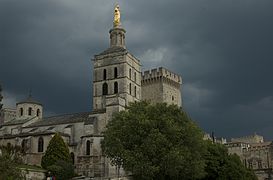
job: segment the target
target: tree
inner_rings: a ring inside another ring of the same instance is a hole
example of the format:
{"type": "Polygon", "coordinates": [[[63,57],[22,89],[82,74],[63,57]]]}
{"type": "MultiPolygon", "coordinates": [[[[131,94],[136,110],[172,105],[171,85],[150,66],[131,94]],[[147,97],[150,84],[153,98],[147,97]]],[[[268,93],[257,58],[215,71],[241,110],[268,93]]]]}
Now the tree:
{"type": "Polygon", "coordinates": [[[72,161],[67,144],[65,143],[59,133],[56,133],[52,139],[50,141],[44,156],[42,158],[41,166],[46,169],[48,169],[48,167],[53,165],[57,162],[59,161],[63,161],[68,163],[72,163],[72,161]]]}
{"type": "Polygon", "coordinates": [[[137,102],[132,104],[124,111],[122,111],[114,115],[113,119],[107,124],[107,129],[104,133],[104,138],[102,145],[103,151],[107,157],[109,157],[112,163],[118,167],[122,166],[126,170],[132,172],[134,179],[140,179],[196,179],[204,176],[204,169],[205,163],[203,159],[203,156],[206,151],[204,141],[202,140],[203,134],[199,127],[178,107],[174,105],[168,105],[164,103],[161,103],[153,105],[146,102],[137,102]]]}
{"type": "Polygon", "coordinates": [[[229,179],[236,180],[257,180],[257,178],[252,170],[246,168],[242,163],[239,157],[235,154],[229,155],[226,147],[220,144],[214,144],[210,142],[207,142],[207,148],[208,150],[206,155],[205,156],[206,163],[206,167],[205,169],[207,173],[206,177],[202,179],[205,180],[212,180],[210,179],[219,180],[231,180],[229,179]]]}
{"type": "Polygon", "coordinates": [[[0,179],[11,180],[19,180],[24,179],[21,171],[18,167],[18,165],[22,164],[22,155],[24,154],[23,151],[20,146],[14,146],[10,144],[6,145],[8,146],[0,146],[0,179]]]}
{"type": "Polygon", "coordinates": [[[72,164],[73,163],[68,163],[65,161],[61,160],[57,160],[53,165],[47,167],[48,171],[50,171],[54,176],[55,174],[56,179],[59,180],[65,180],[69,179],[75,175],[74,172],[74,168],[72,164]]]}

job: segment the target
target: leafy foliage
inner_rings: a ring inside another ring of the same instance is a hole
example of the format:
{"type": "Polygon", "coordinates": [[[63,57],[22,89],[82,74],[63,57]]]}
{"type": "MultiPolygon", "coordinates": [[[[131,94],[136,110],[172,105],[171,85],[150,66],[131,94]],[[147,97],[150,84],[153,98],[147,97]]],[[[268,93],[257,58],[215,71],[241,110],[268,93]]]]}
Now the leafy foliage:
{"type": "Polygon", "coordinates": [[[63,141],[62,137],[58,133],[54,135],[54,136],[50,141],[44,156],[43,155],[41,164],[43,168],[48,169],[49,166],[54,165],[57,161],[61,160],[66,162],[68,163],[72,163],[72,160],[70,156],[69,151],[67,144],[63,141]]]}
{"type": "Polygon", "coordinates": [[[65,180],[69,179],[75,175],[74,172],[74,168],[72,164],[71,163],[67,163],[66,161],[59,160],[57,161],[52,165],[47,167],[50,172],[54,175],[55,175],[56,179],[59,180],[65,180]]]}
{"type": "Polygon", "coordinates": [[[22,150],[20,146],[14,146],[10,144],[6,145],[8,146],[0,146],[0,179],[11,180],[19,180],[23,179],[23,175],[19,169],[18,168],[17,169],[18,165],[22,164],[22,154],[23,156],[22,150]]]}
{"type": "Polygon", "coordinates": [[[207,149],[208,149],[207,153],[205,157],[206,161],[206,167],[205,169],[207,173],[206,177],[202,179],[205,180],[212,180],[210,179],[219,180],[231,180],[229,179],[236,180],[257,180],[257,178],[252,170],[245,168],[240,159],[237,155],[234,154],[230,155],[228,153],[227,148],[220,144],[212,144],[211,142],[207,142],[207,149]]]}
{"type": "Polygon", "coordinates": [[[112,120],[108,123],[107,128],[104,134],[104,140],[102,143],[103,150],[107,157],[109,157],[114,165],[121,166],[126,170],[132,172],[135,179],[195,179],[203,177],[205,163],[203,159],[203,156],[205,152],[205,145],[202,139],[203,135],[202,131],[197,126],[183,111],[176,106],[163,103],[152,105],[146,102],[137,102],[130,105],[127,110],[115,114],[112,120]]]}

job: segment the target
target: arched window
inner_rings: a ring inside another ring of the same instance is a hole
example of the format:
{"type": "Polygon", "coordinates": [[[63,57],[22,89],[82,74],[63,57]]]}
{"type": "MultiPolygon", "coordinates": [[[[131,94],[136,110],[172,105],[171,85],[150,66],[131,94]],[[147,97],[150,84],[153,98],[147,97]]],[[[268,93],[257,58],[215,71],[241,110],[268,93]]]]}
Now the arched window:
{"type": "Polygon", "coordinates": [[[36,116],[40,116],[40,109],[37,109],[36,116]]]}
{"type": "Polygon", "coordinates": [[[129,77],[131,80],[131,67],[129,70],[129,77]]]}
{"type": "Polygon", "coordinates": [[[30,106],[28,109],[28,115],[31,115],[32,113],[32,108],[30,106]]]}
{"type": "Polygon", "coordinates": [[[134,72],[134,80],[136,83],[136,72],[134,72]]]}
{"type": "Polygon", "coordinates": [[[70,156],[72,160],[72,163],[74,166],[75,162],[75,156],[73,152],[72,153],[71,151],[70,156]]]}
{"type": "Polygon", "coordinates": [[[25,153],[27,149],[27,139],[23,139],[22,143],[21,144],[22,149],[25,153]]]}
{"type": "Polygon", "coordinates": [[[134,96],[136,97],[137,92],[136,91],[136,85],[134,88],[134,96]]]}
{"type": "Polygon", "coordinates": [[[105,68],[103,71],[103,80],[106,80],[107,78],[107,72],[105,68]]]}
{"type": "Polygon", "coordinates": [[[90,155],[91,149],[91,145],[90,140],[87,140],[86,143],[86,155],[90,155]]]}
{"type": "Polygon", "coordinates": [[[118,82],[114,82],[114,92],[115,94],[118,93],[118,82]]]}
{"type": "Polygon", "coordinates": [[[118,70],[116,66],[114,69],[114,78],[117,78],[118,76],[118,70]]]}
{"type": "Polygon", "coordinates": [[[20,116],[23,116],[23,108],[20,108],[20,116]]]}
{"type": "Polygon", "coordinates": [[[44,146],[44,141],[42,137],[39,137],[38,142],[38,152],[43,152],[44,146]]]}
{"type": "Polygon", "coordinates": [[[129,93],[131,96],[131,82],[129,85],[129,93]]]}
{"type": "Polygon", "coordinates": [[[103,94],[103,95],[107,95],[108,93],[108,87],[107,83],[104,83],[102,88],[103,94]]]}

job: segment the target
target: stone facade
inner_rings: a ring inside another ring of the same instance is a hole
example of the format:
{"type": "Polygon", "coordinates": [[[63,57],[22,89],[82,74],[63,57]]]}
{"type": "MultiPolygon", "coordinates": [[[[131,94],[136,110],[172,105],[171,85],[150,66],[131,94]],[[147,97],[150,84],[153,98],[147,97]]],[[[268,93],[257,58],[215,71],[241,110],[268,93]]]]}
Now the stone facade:
{"type": "Polygon", "coordinates": [[[13,112],[13,117],[8,120],[5,115],[0,130],[0,144],[5,145],[9,143],[15,145],[19,145],[26,149],[27,152],[24,158],[25,163],[33,165],[40,165],[42,157],[46,150],[48,144],[53,135],[58,132],[68,145],[75,168],[77,174],[89,177],[102,178],[115,178],[118,174],[125,177],[126,173],[122,170],[112,166],[107,158],[103,156],[101,148],[101,141],[104,139],[102,133],[105,129],[107,124],[112,118],[112,114],[123,110],[131,103],[142,100],[148,100],[153,103],[164,102],[168,104],[175,104],[182,107],[180,84],[182,84],[182,78],[178,75],[164,68],[155,69],[141,73],[141,62],[125,48],[125,30],[120,26],[110,29],[110,47],[93,58],[93,110],[90,112],[69,114],[47,117],[43,117],[43,105],[29,97],[25,100],[16,104],[16,108],[13,112]]]}
{"type": "Polygon", "coordinates": [[[165,68],[160,67],[160,68],[147,71],[145,71],[142,75],[142,79],[141,81],[142,85],[141,89],[142,93],[142,100],[146,100],[157,103],[162,102],[164,102],[168,104],[175,104],[179,106],[182,106],[181,92],[180,86],[181,88],[182,80],[181,76],[170,71],[165,68]]]}
{"type": "Polygon", "coordinates": [[[253,135],[244,137],[237,138],[233,138],[230,140],[232,141],[225,144],[227,147],[230,154],[237,154],[240,158],[244,165],[249,168],[253,169],[259,180],[263,180],[267,178],[272,177],[273,154],[273,143],[271,142],[264,142],[263,137],[256,134],[253,135]]]}

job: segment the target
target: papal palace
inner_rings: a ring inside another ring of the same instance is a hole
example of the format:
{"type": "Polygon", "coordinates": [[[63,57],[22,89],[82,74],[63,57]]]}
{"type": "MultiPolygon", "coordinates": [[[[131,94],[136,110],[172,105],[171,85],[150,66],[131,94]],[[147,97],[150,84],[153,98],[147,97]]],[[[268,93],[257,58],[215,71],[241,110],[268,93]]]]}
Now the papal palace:
{"type": "MultiPolygon", "coordinates": [[[[182,77],[179,75],[163,67],[161,67],[142,72],[141,67],[141,61],[128,51],[125,44],[125,39],[126,31],[122,26],[120,20],[120,14],[119,5],[114,8],[114,17],[113,26],[109,32],[109,47],[92,58],[93,67],[92,71],[93,75],[92,89],[93,95],[93,109],[89,112],[59,115],[48,117],[43,117],[43,103],[37,101],[30,95],[24,100],[16,103],[16,109],[5,108],[1,111],[0,118],[0,145],[5,145],[9,144],[22,146],[26,151],[23,161],[27,164],[40,166],[42,158],[53,135],[58,132],[68,145],[75,169],[77,174],[95,178],[95,179],[116,178],[118,174],[121,176],[127,175],[121,170],[119,173],[117,168],[111,165],[109,159],[103,156],[101,148],[101,142],[103,138],[102,132],[105,130],[107,123],[111,120],[113,113],[121,111],[132,102],[143,100],[148,100],[153,103],[162,102],[169,104],[175,104],[182,107],[182,99],[181,95],[182,77]]],[[[272,142],[264,142],[263,137],[255,134],[252,136],[232,139],[231,142],[220,141],[228,147],[230,153],[235,153],[239,155],[243,163],[248,167],[253,168],[260,179],[264,179],[268,177],[271,171],[273,156],[273,146],[272,142]]],[[[214,137],[207,135],[205,138],[218,142],[214,137]]]]}

